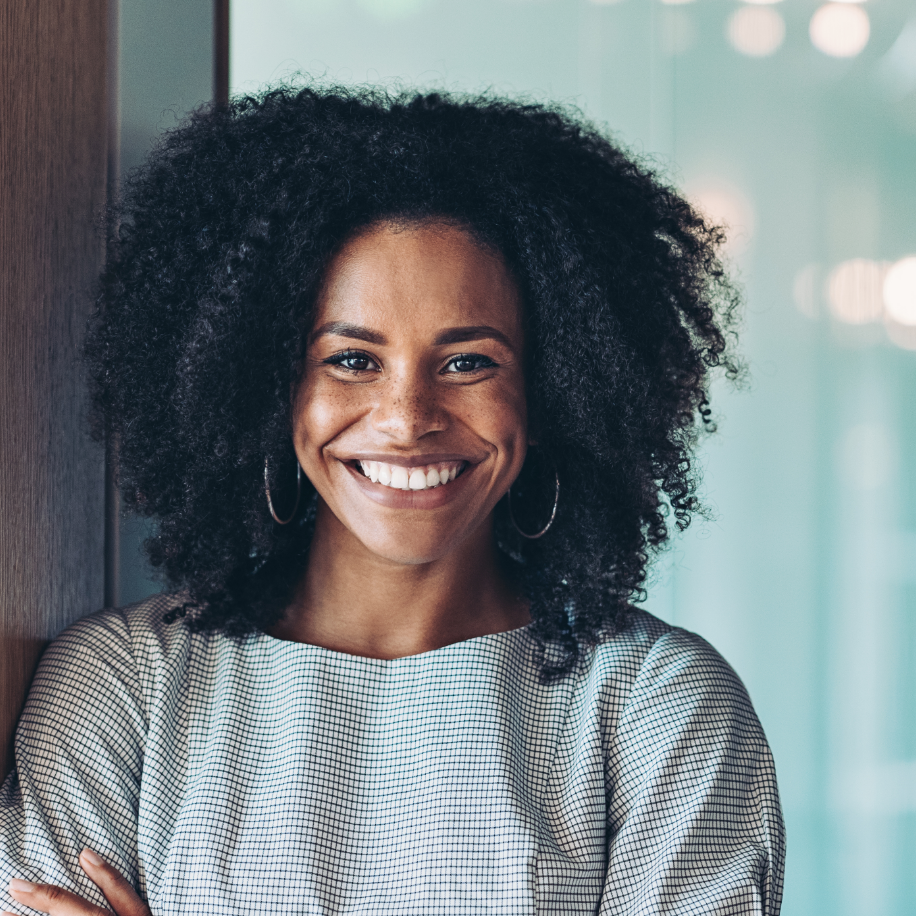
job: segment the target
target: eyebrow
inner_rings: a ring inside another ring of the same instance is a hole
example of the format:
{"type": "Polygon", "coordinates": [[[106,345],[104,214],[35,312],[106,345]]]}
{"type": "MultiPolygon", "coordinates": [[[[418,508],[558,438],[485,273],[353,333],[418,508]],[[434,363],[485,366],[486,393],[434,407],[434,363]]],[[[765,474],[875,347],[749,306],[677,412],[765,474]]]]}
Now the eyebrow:
{"type": "Polygon", "coordinates": [[[441,345],[487,339],[494,339],[512,350],[512,344],[504,334],[493,327],[483,325],[479,326],[458,327],[447,329],[439,333],[433,342],[437,345],[441,345]]]}
{"type": "MultiPolygon", "coordinates": [[[[450,328],[440,332],[433,341],[436,346],[487,339],[494,339],[512,350],[512,344],[502,332],[490,326],[482,325],[450,328]]],[[[387,343],[385,336],[379,332],[351,323],[334,321],[326,323],[315,330],[311,336],[312,341],[326,335],[339,336],[359,340],[378,345],[383,345],[387,343]]]]}
{"type": "Polygon", "coordinates": [[[311,336],[312,342],[325,335],[345,337],[379,345],[384,345],[387,339],[380,333],[364,327],[345,322],[328,322],[316,329],[311,336]]]}

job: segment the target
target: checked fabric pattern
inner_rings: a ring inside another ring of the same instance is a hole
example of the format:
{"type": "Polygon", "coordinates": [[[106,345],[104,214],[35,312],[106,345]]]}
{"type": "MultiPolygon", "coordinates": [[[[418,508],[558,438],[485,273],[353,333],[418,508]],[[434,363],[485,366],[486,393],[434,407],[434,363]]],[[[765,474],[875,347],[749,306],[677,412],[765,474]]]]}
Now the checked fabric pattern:
{"type": "Polygon", "coordinates": [[[131,879],[157,916],[243,916],[247,914],[397,916],[524,914],[644,916],[776,916],[780,907],[784,838],[773,761],[742,682],[703,639],[637,611],[629,628],[585,654],[576,673],[555,685],[540,685],[531,659],[532,641],[526,628],[480,637],[395,661],[367,659],[258,634],[245,640],[189,633],[182,623],[161,622],[177,597],[160,596],[138,605],[101,611],[72,625],[45,651],[16,734],[16,767],[0,790],[0,893],[4,910],[29,913],[4,893],[10,876],[61,885],[105,905],[76,862],[82,846],[94,848],[131,879]]]}

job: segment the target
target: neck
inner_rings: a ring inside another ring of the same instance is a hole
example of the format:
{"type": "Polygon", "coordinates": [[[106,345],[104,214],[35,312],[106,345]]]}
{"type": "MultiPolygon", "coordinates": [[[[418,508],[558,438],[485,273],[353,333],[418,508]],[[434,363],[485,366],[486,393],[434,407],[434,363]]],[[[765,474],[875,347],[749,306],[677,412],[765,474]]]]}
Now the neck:
{"type": "Polygon", "coordinates": [[[313,644],[350,654],[378,658],[394,658],[417,654],[481,635],[514,629],[530,622],[526,604],[516,594],[507,579],[493,533],[492,517],[455,549],[443,557],[420,565],[399,563],[370,552],[320,501],[307,568],[284,619],[268,631],[274,637],[313,644]]]}

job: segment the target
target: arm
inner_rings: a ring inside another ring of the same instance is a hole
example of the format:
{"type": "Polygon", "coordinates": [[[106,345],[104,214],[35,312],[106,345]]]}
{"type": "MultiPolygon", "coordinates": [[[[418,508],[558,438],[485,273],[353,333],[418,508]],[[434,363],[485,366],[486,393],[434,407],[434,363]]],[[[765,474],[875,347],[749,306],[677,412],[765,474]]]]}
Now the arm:
{"type": "MultiPolygon", "coordinates": [[[[118,611],[106,611],[80,621],[69,628],[44,652],[15,735],[16,766],[0,790],[0,894],[4,894],[11,878],[62,887],[102,907],[108,907],[104,895],[79,865],[79,853],[85,846],[97,851],[137,888],[141,882],[137,852],[137,821],[146,721],[139,678],[124,617],[118,611]]],[[[15,913],[31,912],[6,895],[4,906],[15,913]]]]}
{"type": "Polygon", "coordinates": [[[784,858],[784,832],[772,758],[760,725],[743,685],[721,656],[698,636],[676,629],[659,639],[647,656],[623,710],[608,751],[608,782],[611,798],[608,815],[608,868],[600,913],[618,916],[714,916],[777,916],[780,907],[784,858]]]}
{"type": "MultiPolygon", "coordinates": [[[[151,912],[130,884],[119,873],[90,850],[84,850],[80,857],[80,865],[89,877],[99,887],[112,909],[100,908],[90,901],[62,888],[51,885],[40,885],[14,878],[10,883],[9,893],[16,900],[31,909],[54,916],[152,916],[151,912]]],[[[1,916],[17,916],[9,911],[5,911],[1,916]]]]}

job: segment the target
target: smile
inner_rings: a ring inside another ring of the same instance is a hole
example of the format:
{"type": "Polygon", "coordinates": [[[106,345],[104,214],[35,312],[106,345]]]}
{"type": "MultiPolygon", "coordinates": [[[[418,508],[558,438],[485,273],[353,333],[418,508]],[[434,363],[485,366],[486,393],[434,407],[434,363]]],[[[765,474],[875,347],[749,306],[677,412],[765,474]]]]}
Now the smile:
{"type": "Polygon", "coordinates": [[[456,461],[412,467],[389,464],[383,462],[361,460],[356,463],[362,473],[374,483],[397,490],[420,491],[446,485],[455,480],[468,464],[464,461],[456,461]]]}

